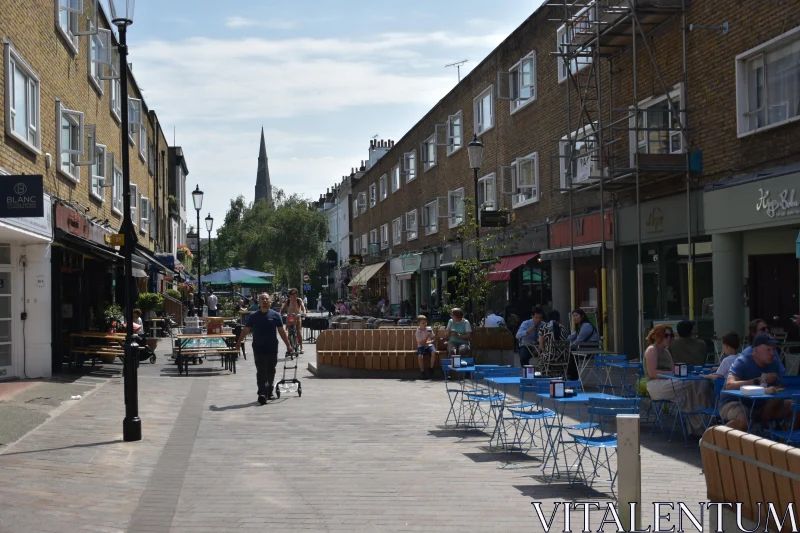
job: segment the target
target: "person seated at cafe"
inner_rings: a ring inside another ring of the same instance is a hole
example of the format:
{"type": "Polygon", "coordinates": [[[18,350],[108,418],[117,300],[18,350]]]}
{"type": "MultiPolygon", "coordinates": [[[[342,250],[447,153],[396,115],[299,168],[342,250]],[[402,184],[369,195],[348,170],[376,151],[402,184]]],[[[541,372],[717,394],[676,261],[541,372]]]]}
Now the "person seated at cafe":
{"type": "Polygon", "coordinates": [[[679,322],[676,327],[679,338],[674,339],[670,347],[670,352],[674,361],[678,363],[683,363],[694,366],[701,366],[705,364],[707,356],[707,347],[704,341],[694,338],[695,321],[684,320],[679,322]]]}
{"type": "Polygon", "coordinates": [[[484,321],[484,326],[488,328],[506,327],[506,323],[502,317],[494,313],[494,311],[490,309],[487,309],[486,314],[487,315],[484,321]]]}
{"type": "MultiPolygon", "coordinates": [[[[738,390],[745,386],[763,386],[765,394],[775,394],[782,384],[786,371],[775,351],[776,341],[771,335],[762,332],[754,336],[750,352],[739,355],[732,365],[726,379],[725,388],[720,399],[720,414],[723,420],[728,420],[727,426],[742,431],[748,431],[748,416],[754,401],[747,398],[739,398],[725,393],[725,391],[738,390]]],[[[777,398],[757,403],[752,413],[755,420],[766,422],[789,418],[791,401],[777,398]]]]}
{"type": "Polygon", "coordinates": [[[523,322],[520,326],[515,336],[519,343],[519,352],[520,364],[522,367],[530,365],[531,360],[534,356],[534,353],[539,345],[540,332],[545,315],[543,310],[536,306],[532,311],[532,318],[523,322]]]}
{"type": "MultiPolygon", "coordinates": [[[[774,339],[774,335],[772,334],[771,329],[765,320],[757,318],[750,322],[749,327],[748,346],[742,351],[742,355],[752,355],[753,351],[753,346],[755,337],[760,334],[765,334],[774,339]]],[[[780,357],[780,353],[777,347],[774,349],[776,357],[780,357]]]]}
{"type": "Polygon", "coordinates": [[[560,313],[556,310],[552,310],[549,316],[549,321],[542,324],[539,339],[540,350],[544,349],[545,338],[548,336],[552,336],[552,341],[562,341],[567,339],[569,335],[569,332],[566,326],[560,322],[560,313]]]}
{"type": "Polygon", "coordinates": [[[732,365],[740,354],[741,338],[736,332],[728,332],[722,336],[722,351],[725,356],[720,362],[719,366],[712,373],[705,376],[713,379],[721,377],[726,377],[732,365]]]}
{"type": "Polygon", "coordinates": [[[417,316],[418,327],[415,331],[415,338],[418,346],[417,351],[419,366],[421,373],[421,379],[429,379],[433,377],[433,372],[435,368],[436,358],[435,339],[433,334],[427,325],[427,318],[423,315],[417,316]],[[429,374],[424,365],[424,357],[427,353],[430,357],[430,367],[429,374]]]}
{"type": "MultiPolygon", "coordinates": [[[[663,374],[674,375],[674,362],[669,349],[674,337],[672,328],[663,324],[657,324],[650,332],[647,337],[648,347],[645,352],[643,363],[647,392],[652,400],[668,400],[674,402],[679,402],[683,412],[696,412],[698,408],[709,406],[709,384],[706,380],[698,381],[674,380],[667,377],[662,377],[663,374]]],[[[705,427],[698,416],[688,416],[683,419],[689,424],[692,434],[701,435],[705,427]]]]}
{"type": "Polygon", "coordinates": [[[583,309],[577,308],[572,312],[573,321],[575,328],[575,332],[568,336],[568,341],[574,341],[570,348],[576,349],[578,344],[585,343],[599,343],[599,333],[594,325],[589,319],[583,309]]]}
{"type": "Polygon", "coordinates": [[[465,319],[463,310],[459,308],[452,308],[451,313],[452,318],[449,321],[446,328],[446,333],[449,337],[448,346],[448,353],[451,355],[458,355],[465,358],[470,352],[470,342],[472,331],[469,321],[465,319]]]}

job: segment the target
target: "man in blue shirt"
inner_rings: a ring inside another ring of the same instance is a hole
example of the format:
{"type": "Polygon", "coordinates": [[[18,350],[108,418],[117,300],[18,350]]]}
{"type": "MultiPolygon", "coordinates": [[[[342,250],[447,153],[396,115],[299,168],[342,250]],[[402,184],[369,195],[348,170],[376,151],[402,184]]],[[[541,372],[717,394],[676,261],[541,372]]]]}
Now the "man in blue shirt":
{"type": "Polygon", "coordinates": [[[253,341],[252,345],[257,372],[256,376],[258,388],[258,402],[263,405],[273,397],[273,384],[276,371],[278,348],[278,335],[279,333],[287,348],[287,353],[291,352],[289,340],[280,314],[272,309],[268,294],[262,293],[259,298],[259,309],[250,315],[236,343],[237,351],[243,341],[252,331],[253,335],[253,341]]]}
{"type": "MultiPolygon", "coordinates": [[[[767,333],[760,333],[754,337],[751,350],[743,352],[732,364],[726,379],[725,390],[738,390],[744,386],[764,386],[766,394],[775,394],[777,386],[781,385],[785,371],[784,366],[776,355],[775,348],[777,341],[767,333]]],[[[736,397],[728,395],[723,391],[720,401],[720,414],[723,419],[728,420],[728,426],[741,431],[747,431],[748,426],[745,408],[749,411],[753,401],[743,397],[741,401],[736,397]]],[[[791,401],[784,402],[780,399],[773,399],[757,404],[752,417],[766,421],[784,418],[791,411],[787,408],[791,401]]]]}
{"type": "Polygon", "coordinates": [[[533,308],[532,319],[522,322],[516,334],[516,338],[519,342],[519,351],[520,363],[523,367],[529,365],[535,350],[538,354],[539,337],[544,317],[544,312],[540,307],[533,308]]]}

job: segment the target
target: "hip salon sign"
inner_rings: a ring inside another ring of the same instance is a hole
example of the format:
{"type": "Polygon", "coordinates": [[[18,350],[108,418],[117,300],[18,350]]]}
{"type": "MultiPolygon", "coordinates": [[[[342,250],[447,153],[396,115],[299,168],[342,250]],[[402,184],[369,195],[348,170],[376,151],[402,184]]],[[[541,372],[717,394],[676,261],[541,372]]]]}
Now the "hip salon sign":
{"type": "Polygon", "coordinates": [[[759,200],[756,205],[756,211],[760,212],[764,211],[768,217],[772,218],[797,215],[800,215],[800,201],[796,200],[795,189],[785,189],[773,197],[769,189],[759,188],[759,200]]]}
{"type": "Polygon", "coordinates": [[[42,217],[44,212],[43,176],[39,175],[9,175],[0,180],[0,218],[13,218],[42,217]]]}

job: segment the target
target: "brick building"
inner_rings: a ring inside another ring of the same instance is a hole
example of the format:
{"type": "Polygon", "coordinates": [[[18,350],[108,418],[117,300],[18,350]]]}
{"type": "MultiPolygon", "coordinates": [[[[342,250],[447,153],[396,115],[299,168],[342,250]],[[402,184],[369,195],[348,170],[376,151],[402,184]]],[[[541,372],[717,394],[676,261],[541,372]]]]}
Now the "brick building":
{"type": "Polygon", "coordinates": [[[0,219],[0,287],[5,287],[0,298],[8,298],[7,316],[0,316],[4,328],[0,332],[0,376],[39,377],[60,370],[70,333],[98,327],[98,318],[109,304],[122,301],[123,273],[119,248],[111,245],[111,235],[121,228],[123,210],[121,151],[124,146],[130,147],[131,214],[138,238],[131,275],[137,277],[139,291],[161,291],[174,272],[165,264],[175,249],[170,244],[168,197],[168,144],[156,112],[149,110],[129,65],[129,92],[132,127],[129,132],[121,132],[121,98],[116,38],[110,21],[99,2],[70,3],[57,0],[33,2],[14,0],[4,2],[0,25],[4,56],[0,77],[0,125],[0,174],[43,176],[44,216],[0,219]],[[23,312],[36,327],[36,335],[26,334],[20,317],[23,312]],[[72,11],[73,5],[82,5],[83,12],[72,11]]]}
{"type": "Polygon", "coordinates": [[[749,4],[729,0],[714,3],[673,0],[641,0],[633,10],[617,0],[577,3],[552,0],[533,13],[352,185],[352,245],[368,262],[384,263],[393,305],[409,299],[415,312],[424,300],[437,307],[453,261],[471,247],[454,239],[464,216],[463,197],[474,198],[473,174],[465,147],[476,134],[485,148],[479,175],[478,202],[484,209],[509,210],[510,226],[524,235],[493,277],[498,281],[497,299],[491,305],[526,317],[532,304],[562,312],[580,306],[592,314],[609,347],[637,356],[641,333],[660,320],[696,319],[700,335],[710,338],[731,329],[743,332],[748,319],[761,315],[778,316],[775,326],[789,330],[788,316],[798,312],[798,267],[793,248],[800,223],[794,192],[800,155],[797,120],[800,115],[800,26],[800,3],[777,1],[749,4]],[[747,209],[747,221],[732,223],[741,213],[728,211],[716,196],[747,209]]]}

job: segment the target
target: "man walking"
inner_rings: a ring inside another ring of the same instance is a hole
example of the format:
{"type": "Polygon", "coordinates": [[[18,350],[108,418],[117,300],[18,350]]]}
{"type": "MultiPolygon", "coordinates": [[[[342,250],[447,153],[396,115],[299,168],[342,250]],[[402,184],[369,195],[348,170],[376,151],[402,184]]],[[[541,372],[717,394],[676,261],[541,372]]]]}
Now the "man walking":
{"type": "Polygon", "coordinates": [[[208,317],[217,317],[217,305],[218,299],[216,295],[214,294],[213,289],[209,288],[208,291],[209,294],[206,300],[206,302],[208,309],[208,317]]]}
{"type": "Polygon", "coordinates": [[[278,351],[278,333],[287,347],[287,352],[291,352],[288,336],[283,326],[281,315],[272,309],[268,293],[262,293],[259,298],[259,309],[250,315],[236,343],[236,349],[238,350],[243,340],[252,332],[254,337],[252,345],[257,374],[256,374],[258,389],[258,402],[262,405],[266,404],[267,400],[273,398],[273,386],[276,370],[278,351]]]}

